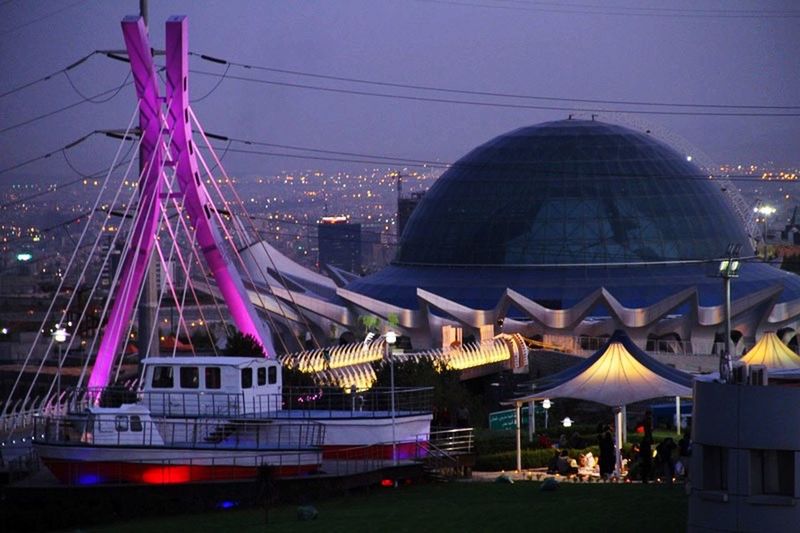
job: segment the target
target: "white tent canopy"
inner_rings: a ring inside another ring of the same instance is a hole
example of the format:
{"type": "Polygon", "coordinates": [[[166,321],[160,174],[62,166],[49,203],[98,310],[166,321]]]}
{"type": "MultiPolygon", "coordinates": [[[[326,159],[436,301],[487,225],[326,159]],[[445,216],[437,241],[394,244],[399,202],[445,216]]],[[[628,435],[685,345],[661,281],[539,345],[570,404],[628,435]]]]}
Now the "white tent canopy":
{"type": "Polygon", "coordinates": [[[653,398],[672,396],[691,397],[692,389],[688,386],[671,380],[647,368],[619,342],[610,342],[603,350],[603,354],[587,368],[568,381],[543,391],[515,400],[523,402],[548,398],[575,398],[600,403],[613,407],[625,405],[653,398]]]}
{"type": "Polygon", "coordinates": [[[617,408],[616,413],[617,446],[616,453],[618,470],[620,466],[619,447],[624,437],[622,428],[624,406],[649,399],[670,396],[678,398],[692,396],[692,376],[662,364],[650,357],[642,350],[622,331],[618,330],[609,339],[606,345],[583,362],[552,377],[543,390],[505,402],[517,406],[517,466],[521,467],[521,446],[519,432],[519,408],[524,403],[551,398],[570,398],[596,402],[617,408]]]}
{"type": "Polygon", "coordinates": [[[740,358],[741,361],[749,365],[764,365],[770,370],[785,370],[800,369],[800,357],[789,348],[777,337],[776,333],[771,331],[765,333],[756,345],[740,358]]]}

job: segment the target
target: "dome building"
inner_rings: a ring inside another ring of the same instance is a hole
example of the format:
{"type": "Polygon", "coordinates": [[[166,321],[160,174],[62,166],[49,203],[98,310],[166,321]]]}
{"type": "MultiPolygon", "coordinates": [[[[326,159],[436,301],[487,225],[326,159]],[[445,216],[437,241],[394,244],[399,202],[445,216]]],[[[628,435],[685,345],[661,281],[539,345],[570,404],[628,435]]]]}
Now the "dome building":
{"type": "MultiPolygon", "coordinates": [[[[461,158],[436,181],[414,211],[402,235],[394,263],[365,278],[340,278],[335,298],[327,298],[312,311],[347,327],[344,317],[369,312],[383,317],[396,313],[404,330],[420,347],[437,342],[443,325],[456,325],[476,334],[487,326],[549,339],[606,336],[622,328],[642,347],[650,338],[690,341],[693,352],[710,353],[724,330],[723,286],[716,270],[729,244],[740,245],[743,257],[752,255],[752,246],[740,220],[717,183],[684,156],[649,135],[600,121],[564,120],[522,128],[492,139],[461,158]],[[348,310],[332,316],[330,310],[341,306],[348,310]]],[[[800,321],[800,278],[763,262],[744,261],[732,286],[733,327],[747,340],[766,330],[781,330],[784,342],[794,335],[800,321]]]]}

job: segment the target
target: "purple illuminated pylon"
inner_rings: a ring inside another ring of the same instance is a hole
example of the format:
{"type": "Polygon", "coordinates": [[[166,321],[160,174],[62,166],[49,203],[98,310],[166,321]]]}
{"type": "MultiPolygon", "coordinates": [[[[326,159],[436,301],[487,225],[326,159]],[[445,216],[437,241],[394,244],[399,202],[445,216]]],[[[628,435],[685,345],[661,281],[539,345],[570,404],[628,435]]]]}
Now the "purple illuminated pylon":
{"type": "Polygon", "coordinates": [[[146,28],[141,17],[126,17],[121,23],[140,106],[140,124],[143,138],[141,154],[144,170],[139,183],[140,192],[139,207],[128,250],[123,261],[114,301],[89,381],[90,388],[107,386],[115,359],[132,316],[134,306],[152,253],[157,231],[164,178],[163,168],[165,140],[169,139],[170,164],[174,165],[179,188],[183,196],[183,204],[194,228],[196,243],[200,248],[229,309],[234,323],[242,333],[252,335],[265,349],[268,355],[274,354],[269,335],[250,303],[234,262],[225,256],[222,240],[212,217],[216,209],[203,188],[197,164],[191,132],[188,92],[188,46],[186,17],[171,17],[166,23],[166,49],[167,77],[166,86],[167,116],[165,120],[146,28]],[[163,123],[168,126],[164,138],[159,137],[163,123]]]}

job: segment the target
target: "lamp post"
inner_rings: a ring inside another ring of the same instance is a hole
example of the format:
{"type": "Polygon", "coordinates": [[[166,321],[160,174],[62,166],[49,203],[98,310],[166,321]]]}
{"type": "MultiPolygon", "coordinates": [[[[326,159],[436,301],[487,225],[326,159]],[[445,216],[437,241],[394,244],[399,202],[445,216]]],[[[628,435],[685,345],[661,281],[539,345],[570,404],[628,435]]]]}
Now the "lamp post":
{"type": "Polygon", "coordinates": [[[725,307],[725,347],[720,356],[719,369],[721,382],[726,383],[730,380],[731,368],[731,355],[733,351],[731,336],[731,295],[730,284],[732,278],[738,277],[740,262],[738,258],[741,247],[739,244],[730,244],[727,249],[727,258],[721,260],[719,268],[719,274],[723,280],[725,307]]]}
{"type": "Polygon", "coordinates": [[[550,400],[548,399],[544,399],[542,403],[542,405],[545,411],[545,429],[549,428],[548,427],[549,419],[549,410],[552,404],[550,400]]]}
{"type": "Polygon", "coordinates": [[[764,260],[768,259],[767,258],[767,237],[768,221],[768,217],[774,214],[777,210],[773,206],[767,205],[764,205],[754,208],[754,212],[760,214],[762,218],[762,240],[764,248],[764,260]]]}
{"type": "Polygon", "coordinates": [[[395,332],[390,331],[385,334],[386,348],[386,358],[388,359],[390,366],[390,385],[391,407],[392,441],[392,460],[393,466],[397,466],[396,433],[396,421],[395,398],[395,387],[394,372],[393,355],[392,350],[397,338],[395,332]]]}
{"type": "Polygon", "coordinates": [[[59,414],[61,407],[60,403],[61,389],[61,377],[63,361],[62,352],[62,346],[64,342],[66,342],[68,335],[67,331],[59,323],[53,333],[53,340],[56,342],[58,349],[57,384],[57,395],[59,414]]]}

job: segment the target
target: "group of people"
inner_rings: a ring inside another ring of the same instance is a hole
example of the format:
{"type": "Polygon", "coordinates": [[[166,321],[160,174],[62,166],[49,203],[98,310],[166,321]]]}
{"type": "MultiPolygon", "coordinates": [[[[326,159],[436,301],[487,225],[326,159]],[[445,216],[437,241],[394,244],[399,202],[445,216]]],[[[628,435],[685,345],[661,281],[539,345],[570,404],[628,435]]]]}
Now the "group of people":
{"type": "MultiPolygon", "coordinates": [[[[691,439],[687,431],[677,443],[669,436],[656,445],[653,438],[652,423],[648,423],[646,415],[643,431],[644,435],[641,441],[633,446],[631,456],[622,461],[628,466],[628,478],[640,480],[645,483],[655,480],[663,480],[668,482],[677,477],[683,477],[688,475],[691,452],[691,439]]],[[[570,458],[569,449],[584,449],[587,443],[575,432],[569,439],[563,434],[555,445],[544,437],[540,437],[540,443],[555,449],[554,454],[548,465],[548,473],[568,476],[586,474],[599,474],[601,478],[608,479],[614,475],[616,468],[616,449],[612,426],[600,424],[598,428],[597,442],[599,449],[599,457],[595,458],[591,452],[579,455],[577,459],[570,458]]]]}
{"type": "Polygon", "coordinates": [[[691,453],[691,439],[687,431],[677,443],[669,436],[656,445],[652,433],[652,425],[645,423],[643,428],[644,436],[640,442],[633,447],[633,462],[629,471],[629,476],[640,479],[644,484],[654,480],[664,480],[670,483],[674,478],[688,476],[691,453]]]}

